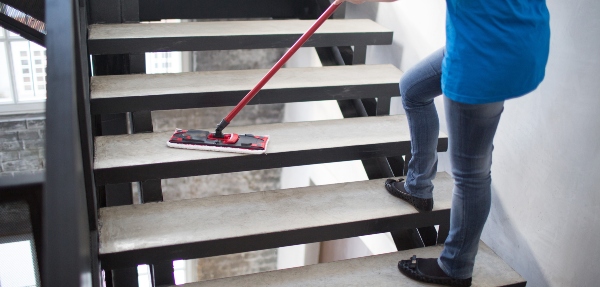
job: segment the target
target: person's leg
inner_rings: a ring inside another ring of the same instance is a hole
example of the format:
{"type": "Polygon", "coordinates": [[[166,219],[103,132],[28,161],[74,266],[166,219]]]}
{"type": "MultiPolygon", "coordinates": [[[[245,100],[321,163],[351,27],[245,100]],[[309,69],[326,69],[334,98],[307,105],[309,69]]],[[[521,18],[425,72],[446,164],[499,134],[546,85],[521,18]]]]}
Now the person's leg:
{"type": "Polygon", "coordinates": [[[411,149],[412,157],[408,165],[408,173],[404,187],[409,194],[419,198],[432,199],[433,181],[437,171],[437,148],[439,133],[439,119],[434,103],[434,98],[442,94],[441,85],[441,71],[445,48],[441,48],[422,61],[405,73],[400,83],[401,97],[408,121],[411,138],[411,149]]]}
{"type": "Polygon", "coordinates": [[[491,204],[491,172],[493,141],[503,108],[504,102],[476,105],[465,104],[456,102],[444,97],[449,139],[449,153],[455,186],[453,192],[450,226],[450,231],[438,263],[444,272],[451,277],[461,279],[470,278],[472,275],[475,257],[477,253],[480,236],[489,213],[491,204]]]}

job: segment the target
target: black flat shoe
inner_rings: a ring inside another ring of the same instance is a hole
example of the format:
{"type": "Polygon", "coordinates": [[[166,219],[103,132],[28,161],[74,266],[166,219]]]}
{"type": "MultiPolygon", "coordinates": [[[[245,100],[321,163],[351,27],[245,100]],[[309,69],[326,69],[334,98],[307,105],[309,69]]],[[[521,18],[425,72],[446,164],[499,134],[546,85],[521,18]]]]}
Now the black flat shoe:
{"type": "Polygon", "coordinates": [[[462,279],[457,279],[447,276],[439,266],[436,258],[426,258],[428,259],[417,258],[415,254],[410,260],[402,260],[398,262],[398,268],[401,273],[414,280],[421,282],[441,285],[446,286],[468,287],[471,286],[472,278],[462,279]]]}
{"type": "Polygon", "coordinates": [[[387,179],[385,183],[385,187],[388,192],[392,195],[401,199],[409,203],[415,207],[419,211],[431,211],[433,208],[433,199],[426,199],[415,197],[409,194],[406,190],[403,183],[403,179],[396,180],[392,179],[387,179]]]}

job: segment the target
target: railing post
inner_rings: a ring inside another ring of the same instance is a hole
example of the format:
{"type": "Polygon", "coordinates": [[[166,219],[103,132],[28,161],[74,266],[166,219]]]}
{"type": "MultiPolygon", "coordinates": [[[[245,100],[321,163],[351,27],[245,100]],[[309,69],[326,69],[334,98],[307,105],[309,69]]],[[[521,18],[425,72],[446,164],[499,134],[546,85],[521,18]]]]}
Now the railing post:
{"type": "Polygon", "coordinates": [[[78,7],[75,1],[67,0],[48,0],[46,7],[46,24],[48,35],[46,39],[47,49],[47,69],[46,134],[46,180],[43,196],[43,212],[44,226],[43,231],[42,286],[92,286],[90,246],[90,230],[85,193],[85,180],[83,172],[82,152],[77,101],[81,92],[81,65],[77,65],[81,54],[77,40],[79,25],[77,18],[78,7]]]}

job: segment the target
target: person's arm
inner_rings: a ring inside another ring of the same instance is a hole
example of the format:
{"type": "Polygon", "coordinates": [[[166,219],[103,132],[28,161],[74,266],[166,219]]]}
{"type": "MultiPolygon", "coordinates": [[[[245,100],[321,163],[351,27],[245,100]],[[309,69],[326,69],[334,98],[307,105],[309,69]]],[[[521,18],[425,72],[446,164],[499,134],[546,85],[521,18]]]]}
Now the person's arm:
{"type": "Polygon", "coordinates": [[[366,2],[394,2],[398,0],[335,0],[334,3],[338,5],[346,1],[355,4],[362,4],[366,2]]]}

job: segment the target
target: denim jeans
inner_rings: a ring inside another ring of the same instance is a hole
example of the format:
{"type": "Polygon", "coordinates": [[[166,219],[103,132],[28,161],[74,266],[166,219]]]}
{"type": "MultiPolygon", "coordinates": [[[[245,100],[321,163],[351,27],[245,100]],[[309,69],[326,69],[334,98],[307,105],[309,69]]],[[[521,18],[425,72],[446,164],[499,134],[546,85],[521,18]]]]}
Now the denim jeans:
{"type": "MultiPolygon", "coordinates": [[[[444,96],[449,144],[448,153],[450,158],[451,170],[455,185],[453,191],[450,225],[450,231],[443,250],[437,262],[446,274],[454,278],[463,279],[471,277],[480,237],[489,213],[491,204],[491,174],[490,170],[492,161],[493,141],[503,108],[504,101],[474,105],[456,102],[444,96]]],[[[445,48],[441,48],[406,72],[400,83],[400,90],[409,125],[412,144],[412,157],[409,163],[405,188],[411,195],[421,198],[432,198],[434,187],[432,183],[437,171],[437,155],[436,150],[439,133],[439,121],[433,98],[442,94],[441,85],[441,71],[445,48]]]]}

